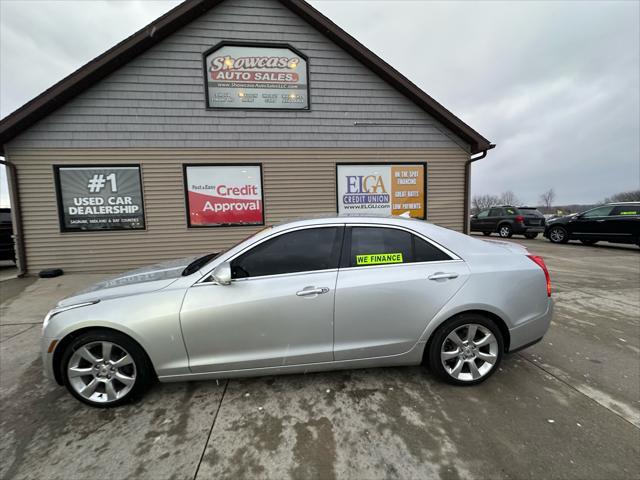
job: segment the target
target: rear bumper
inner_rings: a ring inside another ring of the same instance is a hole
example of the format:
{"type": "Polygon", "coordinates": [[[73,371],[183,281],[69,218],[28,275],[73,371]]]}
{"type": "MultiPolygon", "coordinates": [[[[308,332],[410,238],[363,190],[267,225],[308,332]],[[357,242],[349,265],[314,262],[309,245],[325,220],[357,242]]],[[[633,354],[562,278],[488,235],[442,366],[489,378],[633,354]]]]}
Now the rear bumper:
{"type": "Polygon", "coordinates": [[[539,341],[546,334],[551,322],[553,314],[553,300],[549,297],[547,309],[543,314],[515,327],[509,330],[510,336],[510,341],[509,352],[517,351],[539,341]]]}

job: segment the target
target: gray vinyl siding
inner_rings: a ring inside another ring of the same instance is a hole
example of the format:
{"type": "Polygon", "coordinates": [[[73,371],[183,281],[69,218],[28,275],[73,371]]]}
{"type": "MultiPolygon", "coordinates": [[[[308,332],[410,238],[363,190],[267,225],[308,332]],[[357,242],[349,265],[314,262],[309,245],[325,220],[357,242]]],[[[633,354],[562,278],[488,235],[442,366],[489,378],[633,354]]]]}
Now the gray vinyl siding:
{"type": "Polygon", "coordinates": [[[9,143],[9,150],[24,148],[362,148],[457,149],[468,152],[468,146],[417,106],[281,4],[272,0],[227,0],[176,32],[55,111],[9,143]],[[202,53],[223,40],[289,43],[309,57],[311,110],[306,111],[205,110],[202,53]],[[385,125],[357,126],[355,122],[377,122],[385,125]]]}
{"type": "Polygon", "coordinates": [[[263,182],[266,223],[270,224],[298,217],[336,212],[335,164],[343,162],[427,162],[427,215],[430,222],[462,231],[464,218],[464,166],[467,155],[458,148],[442,150],[359,150],[347,149],[303,150],[299,149],[271,150],[162,149],[12,150],[8,152],[9,160],[16,164],[23,222],[28,272],[35,273],[44,268],[60,267],[69,272],[118,272],[163,260],[219,250],[227,247],[263,227],[187,228],[182,163],[261,163],[263,167],[263,182]],[[59,227],[53,165],[106,164],[141,164],[147,230],[120,232],[77,232],[61,233],[59,227]]]}

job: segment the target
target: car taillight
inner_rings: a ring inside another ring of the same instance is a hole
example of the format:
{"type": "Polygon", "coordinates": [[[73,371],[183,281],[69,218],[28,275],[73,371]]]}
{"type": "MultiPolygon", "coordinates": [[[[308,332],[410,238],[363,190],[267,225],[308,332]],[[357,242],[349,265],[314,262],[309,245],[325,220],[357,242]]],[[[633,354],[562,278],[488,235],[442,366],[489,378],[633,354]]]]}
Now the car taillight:
{"type": "Polygon", "coordinates": [[[547,292],[547,296],[550,297],[551,295],[551,282],[550,275],[547,268],[545,263],[542,257],[535,255],[527,255],[527,257],[531,259],[536,264],[541,267],[545,275],[547,292]]]}
{"type": "Polygon", "coordinates": [[[515,221],[518,223],[524,223],[524,217],[522,215],[518,215],[517,217],[516,215],[515,221]]]}

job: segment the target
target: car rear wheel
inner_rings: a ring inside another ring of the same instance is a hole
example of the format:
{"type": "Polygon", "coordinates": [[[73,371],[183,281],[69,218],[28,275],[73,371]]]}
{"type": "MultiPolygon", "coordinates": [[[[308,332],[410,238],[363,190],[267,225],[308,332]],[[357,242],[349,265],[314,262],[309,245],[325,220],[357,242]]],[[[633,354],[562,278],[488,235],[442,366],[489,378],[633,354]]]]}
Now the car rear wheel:
{"type": "Polygon", "coordinates": [[[525,238],[530,239],[535,239],[538,235],[538,233],[526,233],[524,234],[525,238]]]}
{"type": "Polygon", "coordinates": [[[585,245],[591,246],[596,244],[598,241],[599,240],[584,239],[579,240],[585,245]]]}
{"type": "Polygon", "coordinates": [[[431,340],[428,355],[430,367],[435,374],[446,382],[456,385],[473,385],[484,381],[496,371],[501,361],[504,349],[503,339],[500,330],[494,322],[484,316],[476,314],[462,314],[447,322],[436,330],[431,340]]]}
{"type": "Polygon", "coordinates": [[[500,237],[505,238],[509,238],[513,235],[513,231],[511,226],[508,224],[503,224],[499,226],[498,231],[500,237]]]}
{"type": "Polygon", "coordinates": [[[553,243],[566,243],[568,240],[568,236],[567,232],[565,228],[558,226],[549,228],[548,236],[549,240],[553,243]]]}
{"type": "Polygon", "coordinates": [[[492,232],[488,231],[484,231],[482,232],[484,236],[490,236],[492,232]]]}
{"type": "Polygon", "coordinates": [[[145,391],[154,377],[153,368],[141,347],[126,335],[111,331],[90,331],[81,335],[70,344],[63,354],[61,365],[63,381],[69,392],[79,400],[94,407],[113,407],[130,401],[145,391]]]}

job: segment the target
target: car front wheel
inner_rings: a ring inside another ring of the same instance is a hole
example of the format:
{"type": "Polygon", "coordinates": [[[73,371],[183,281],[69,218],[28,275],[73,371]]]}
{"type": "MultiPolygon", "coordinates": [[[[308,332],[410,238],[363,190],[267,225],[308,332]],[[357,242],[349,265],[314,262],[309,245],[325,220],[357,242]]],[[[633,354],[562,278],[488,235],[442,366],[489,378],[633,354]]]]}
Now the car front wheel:
{"type": "Polygon", "coordinates": [[[502,358],[504,345],[501,332],[494,322],[483,316],[475,314],[463,314],[445,323],[434,334],[430,343],[429,356],[429,365],[433,372],[446,382],[456,385],[473,385],[484,381],[497,370],[502,358]]]}
{"type": "Polygon", "coordinates": [[[154,377],[153,368],[141,347],[126,335],[111,331],[89,331],[76,338],[68,347],[62,356],[61,369],[63,381],[70,393],[82,402],[95,407],[113,407],[130,401],[145,391],[154,377]]]}
{"type": "Polygon", "coordinates": [[[500,237],[505,238],[509,238],[513,235],[513,231],[510,225],[506,224],[504,224],[499,227],[498,232],[500,237]]]}
{"type": "Polygon", "coordinates": [[[566,243],[568,240],[568,235],[566,229],[559,226],[550,228],[548,235],[549,240],[553,243],[566,243]]]}

